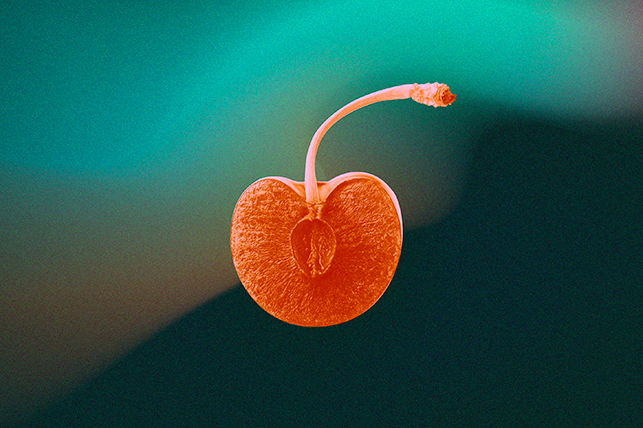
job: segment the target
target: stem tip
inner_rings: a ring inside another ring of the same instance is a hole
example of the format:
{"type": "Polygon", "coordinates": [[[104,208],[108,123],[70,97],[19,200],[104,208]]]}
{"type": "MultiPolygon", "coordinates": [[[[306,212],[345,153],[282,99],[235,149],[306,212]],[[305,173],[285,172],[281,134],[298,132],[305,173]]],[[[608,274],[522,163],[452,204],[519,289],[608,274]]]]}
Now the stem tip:
{"type": "Polygon", "coordinates": [[[411,98],[419,103],[435,107],[445,107],[452,103],[455,99],[456,95],[451,93],[448,86],[445,84],[436,83],[414,84],[411,90],[411,98]]]}

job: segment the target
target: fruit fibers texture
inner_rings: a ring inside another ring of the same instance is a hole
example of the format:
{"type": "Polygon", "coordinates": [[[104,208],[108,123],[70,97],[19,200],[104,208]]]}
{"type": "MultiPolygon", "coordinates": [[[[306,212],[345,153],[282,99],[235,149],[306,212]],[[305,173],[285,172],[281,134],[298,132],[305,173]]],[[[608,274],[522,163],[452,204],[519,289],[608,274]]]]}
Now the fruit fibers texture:
{"type": "Polygon", "coordinates": [[[351,178],[339,184],[318,207],[311,206],[287,184],[272,178],[259,180],[248,188],[239,199],[233,215],[231,234],[231,247],[234,263],[242,283],[254,300],[270,314],[288,323],[304,326],[324,326],[337,324],[353,319],[370,308],[385,291],[394,274],[401,253],[402,231],[399,216],[393,201],[382,185],[372,178],[351,178]]]}

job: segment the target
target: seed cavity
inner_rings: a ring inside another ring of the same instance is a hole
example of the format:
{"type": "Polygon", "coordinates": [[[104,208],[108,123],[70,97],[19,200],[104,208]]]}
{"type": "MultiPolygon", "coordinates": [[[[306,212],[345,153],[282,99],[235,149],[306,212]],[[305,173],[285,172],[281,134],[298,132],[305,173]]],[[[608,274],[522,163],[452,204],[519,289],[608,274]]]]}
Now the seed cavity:
{"type": "Polygon", "coordinates": [[[291,247],[293,256],[301,270],[308,276],[314,278],[327,272],[330,266],[336,251],[336,238],[333,230],[328,223],[319,218],[315,218],[311,219],[307,217],[299,221],[291,233],[291,247]]]}

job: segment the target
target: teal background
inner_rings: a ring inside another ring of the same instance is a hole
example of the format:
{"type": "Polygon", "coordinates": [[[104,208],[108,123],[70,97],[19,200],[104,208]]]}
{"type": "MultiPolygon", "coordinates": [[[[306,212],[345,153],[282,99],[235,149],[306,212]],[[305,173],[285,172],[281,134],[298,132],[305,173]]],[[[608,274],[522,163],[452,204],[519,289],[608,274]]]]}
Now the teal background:
{"type": "Polygon", "coordinates": [[[372,105],[341,120],[325,137],[318,152],[319,179],[328,179],[347,171],[367,171],[385,180],[398,195],[407,229],[421,227],[445,217],[456,203],[465,181],[473,142],[481,127],[508,115],[522,115],[579,126],[587,122],[627,121],[641,117],[643,108],[643,9],[640,2],[554,2],[473,0],[454,2],[339,1],[208,3],[192,2],[4,2],[0,9],[0,100],[0,282],[0,413],[14,420],[90,376],[168,322],[237,283],[229,252],[229,221],[237,198],[250,183],[263,176],[278,175],[302,181],[307,145],[318,126],[338,108],[360,96],[393,85],[439,81],[449,85],[458,98],[448,109],[432,109],[405,100],[372,105]]]}

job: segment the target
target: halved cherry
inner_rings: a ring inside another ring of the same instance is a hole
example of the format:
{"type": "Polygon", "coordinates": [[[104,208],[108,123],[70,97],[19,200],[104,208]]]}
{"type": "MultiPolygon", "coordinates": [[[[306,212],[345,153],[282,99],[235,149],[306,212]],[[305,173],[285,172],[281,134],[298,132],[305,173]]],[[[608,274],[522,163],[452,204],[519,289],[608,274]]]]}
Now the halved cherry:
{"type": "Polygon", "coordinates": [[[404,85],[390,88],[367,95],[344,106],[325,121],[312,138],[306,161],[305,182],[297,182],[281,177],[262,178],[249,186],[239,198],[232,217],[231,246],[233,261],[241,282],[254,300],[267,312],[288,323],[304,326],[328,326],[348,321],[365,312],[381,297],[392,279],[400,256],[403,232],[401,211],[395,194],[381,179],[363,172],[346,173],[326,182],[317,182],[315,174],[315,156],[321,138],[332,125],[350,112],[379,101],[410,98],[433,107],[449,105],[455,98],[446,85],[435,83],[423,85],[404,85]]]}

